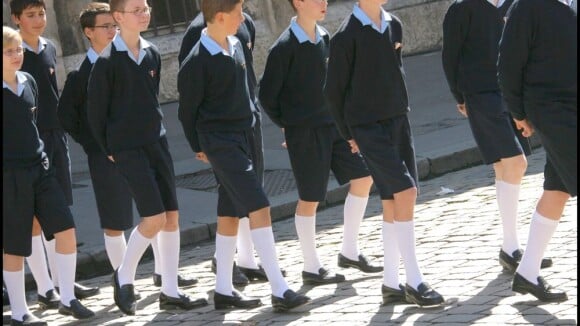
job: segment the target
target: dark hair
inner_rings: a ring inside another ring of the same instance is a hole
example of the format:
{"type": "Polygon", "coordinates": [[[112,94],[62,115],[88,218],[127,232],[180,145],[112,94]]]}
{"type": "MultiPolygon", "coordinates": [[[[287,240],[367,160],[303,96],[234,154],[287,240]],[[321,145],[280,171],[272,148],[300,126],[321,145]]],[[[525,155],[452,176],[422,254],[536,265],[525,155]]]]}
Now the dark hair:
{"type": "Polygon", "coordinates": [[[86,28],[94,27],[96,23],[96,17],[101,14],[110,14],[110,6],[106,3],[92,2],[84,9],[80,12],[79,19],[80,23],[83,30],[86,28]]]}
{"type": "Polygon", "coordinates": [[[19,18],[25,9],[27,9],[31,7],[41,7],[46,10],[46,5],[44,0],[11,0],[10,3],[11,14],[19,18]]]}
{"type": "Polygon", "coordinates": [[[204,18],[208,22],[212,22],[216,15],[220,12],[231,12],[235,7],[235,6],[241,2],[241,0],[202,0],[201,8],[204,18]]]}

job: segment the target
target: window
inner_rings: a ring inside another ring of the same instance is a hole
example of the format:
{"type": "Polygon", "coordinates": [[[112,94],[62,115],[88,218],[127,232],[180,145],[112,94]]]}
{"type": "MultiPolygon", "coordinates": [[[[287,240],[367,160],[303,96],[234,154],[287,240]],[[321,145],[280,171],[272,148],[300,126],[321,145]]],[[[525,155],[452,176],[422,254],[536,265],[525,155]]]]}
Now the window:
{"type": "Polygon", "coordinates": [[[185,30],[193,18],[200,12],[201,2],[200,0],[148,0],[149,5],[152,7],[152,14],[149,29],[146,33],[147,34],[156,36],[183,31],[185,30]]]}

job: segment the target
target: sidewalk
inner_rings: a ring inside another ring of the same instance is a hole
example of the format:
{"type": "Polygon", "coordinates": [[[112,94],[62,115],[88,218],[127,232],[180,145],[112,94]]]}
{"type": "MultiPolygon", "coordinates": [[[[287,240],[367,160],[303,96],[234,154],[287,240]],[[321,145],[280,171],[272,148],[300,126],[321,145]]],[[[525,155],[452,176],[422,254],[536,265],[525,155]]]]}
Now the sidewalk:
{"type": "MultiPolygon", "coordinates": [[[[215,277],[210,271],[210,259],[216,247],[212,240],[182,247],[179,272],[199,278],[199,284],[183,291],[196,297],[205,296],[210,298],[210,306],[190,311],[159,311],[157,298],[160,289],[153,287],[150,276],[154,265],[152,261],[140,264],[135,285],[142,295],[136,316],[124,316],[114,304],[110,274],[83,281],[85,285],[100,286],[102,294],[82,301],[98,315],[89,321],[79,321],[60,315],[55,311],[36,311],[35,292],[29,292],[31,310],[53,325],[326,325],[513,325],[577,325],[577,199],[570,200],[546,254],[554,259],[554,266],[541,272],[549,283],[568,293],[569,300],[559,304],[542,304],[530,295],[517,295],[510,290],[511,275],[503,273],[497,259],[501,241],[501,222],[498,217],[491,167],[477,166],[421,182],[421,194],[417,203],[415,225],[417,241],[417,255],[426,280],[446,298],[445,306],[435,308],[422,308],[412,305],[398,305],[380,306],[382,274],[365,274],[353,269],[341,269],[335,265],[342,237],[342,204],[319,211],[317,240],[320,257],[326,267],[345,274],[347,281],[338,285],[312,286],[301,286],[302,258],[292,219],[285,219],[274,224],[277,251],[281,266],[287,270],[287,279],[291,288],[312,297],[312,303],[285,314],[273,313],[270,304],[270,289],[268,283],[252,283],[243,290],[246,295],[262,298],[264,305],[257,309],[216,311],[213,307],[213,293],[215,277]],[[453,189],[453,193],[438,195],[442,187],[453,189]]],[[[529,159],[529,167],[521,188],[519,234],[522,245],[526,245],[531,213],[541,192],[545,152],[538,148],[529,159]]],[[[360,246],[363,253],[378,262],[382,261],[380,199],[374,194],[370,199],[361,229],[360,246]]],[[[403,265],[401,264],[401,282],[405,282],[403,265]]]]}

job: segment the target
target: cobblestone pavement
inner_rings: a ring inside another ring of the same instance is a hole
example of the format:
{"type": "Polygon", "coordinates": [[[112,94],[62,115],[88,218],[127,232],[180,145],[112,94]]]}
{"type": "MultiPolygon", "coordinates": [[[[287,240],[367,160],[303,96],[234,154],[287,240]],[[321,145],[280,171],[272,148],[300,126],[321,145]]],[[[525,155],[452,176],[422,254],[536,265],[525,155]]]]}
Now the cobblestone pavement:
{"type": "MultiPolygon", "coordinates": [[[[250,284],[243,292],[248,295],[262,298],[264,306],[250,310],[214,311],[213,304],[214,275],[210,272],[210,259],[215,249],[213,241],[181,249],[180,272],[200,279],[199,285],[183,290],[195,297],[204,296],[210,298],[210,306],[187,312],[172,311],[168,312],[158,310],[158,289],[153,286],[150,277],[154,264],[151,260],[141,264],[138,271],[136,286],[142,295],[136,316],[124,316],[114,304],[112,297],[111,275],[104,276],[82,281],[87,285],[101,286],[101,295],[83,301],[98,314],[90,321],[77,321],[70,317],[61,316],[55,310],[40,312],[36,304],[31,302],[31,310],[52,325],[262,325],[366,325],[370,324],[457,325],[480,325],[531,324],[554,325],[577,325],[577,199],[569,200],[561,221],[546,254],[554,259],[554,266],[541,272],[553,286],[567,291],[570,300],[559,304],[542,304],[530,295],[517,295],[510,290],[511,276],[502,272],[498,262],[498,255],[501,242],[501,223],[498,217],[491,166],[479,166],[444,175],[421,183],[421,192],[416,209],[417,255],[426,280],[446,297],[446,305],[436,308],[422,308],[412,305],[401,305],[380,306],[382,274],[365,274],[353,269],[340,269],[336,264],[342,236],[342,205],[319,211],[317,240],[321,258],[326,267],[345,274],[347,281],[338,285],[302,286],[300,274],[302,268],[301,255],[292,218],[274,224],[274,228],[280,265],[287,270],[290,287],[308,295],[314,300],[310,304],[284,314],[273,313],[270,304],[270,289],[267,283],[250,284]],[[454,193],[438,195],[442,187],[453,189],[454,193]]],[[[544,150],[538,149],[529,159],[529,168],[521,188],[519,232],[521,244],[526,244],[530,218],[540,193],[543,180],[542,171],[545,158],[544,150]]],[[[375,194],[370,200],[361,230],[360,244],[362,252],[378,261],[382,261],[380,201],[375,194]]],[[[405,280],[401,263],[401,282],[405,280]]]]}

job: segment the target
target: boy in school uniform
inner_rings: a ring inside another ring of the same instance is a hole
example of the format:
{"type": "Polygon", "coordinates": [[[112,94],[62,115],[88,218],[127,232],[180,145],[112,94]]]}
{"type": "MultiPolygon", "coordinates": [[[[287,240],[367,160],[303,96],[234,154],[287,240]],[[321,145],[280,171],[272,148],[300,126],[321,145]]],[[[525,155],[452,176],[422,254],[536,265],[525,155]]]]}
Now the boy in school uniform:
{"type": "Polygon", "coordinates": [[[216,237],[217,267],[214,299],[215,309],[234,307],[248,308],[261,305],[261,300],[248,298],[232,288],[232,271],[239,217],[249,216],[252,240],[272,289],[272,306],[277,311],[285,311],[307,303],[310,299],[291,290],[282,275],[277,260],[269,208],[269,203],[253,164],[254,152],[252,126],[255,122],[254,105],[249,96],[246,67],[242,43],[234,36],[244,18],[242,11],[243,0],[203,0],[202,9],[208,27],[203,30],[200,40],[193,48],[183,63],[178,74],[179,106],[179,117],[190,145],[199,160],[211,163],[214,172],[228,196],[218,198],[218,227],[216,237]]]}
{"type": "Polygon", "coordinates": [[[3,280],[6,285],[12,311],[11,325],[48,325],[30,313],[26,301],[24,283],[24,258],[31,254],[32,222],[35,215],[45,233],[56,239],[57,244],[56,261],[62,269],[58,275],[61,287],[59,309],[59,313],[79,319],[86,319],[94,316],[94,312],[83,306],[74,293],[74,281],[76,266],[76,242],[74,221],[64,195],[54,175],[54,170],[48,168],[50,163],[44,151],[44,144],[40,138],[36,123],[39,92],[35,80],[30,74],[20,71],[23,61],[23,45],[21,35],[11,28],[3,26],[3,199],[3,280]]]}
{"type": "MultiPolygon", "coordinates": [[[[12,20],[19,28],[19,32],[23,38],[24,58],[22,70],[31,74],[36,81],[39,89],[37,126],[44,145],[44,150],[47,155],[58,182],[62,189],[68,205],[73,205],[72,188],[67,138],[58,120],[57,112],[58,94],[56,75],[56,48],[51,41],[42,37],[46,25],[45,0],[12,0],[10,4],[12,20]]],[[[58,269],[55,259],[55,242],[42,236],[39,224],[35,218],[33,225],[32,255],[26,259],[37,283],[39,305],[44,309],[58,309],[58,288],[59,284],[58,269]],[[43,246],[43,241],[47,253],[45,257],[43,246]],[[46,260],[48,257],[49,276],[46,260]]],[[[86,298],[99,293],[99,287],[85,287],[75,282],[75,293],[78,298],[86,298]]]]}
{"type": "MultiPolygon", "coordinates": [[[[94,2],[81,11],[79,18],[83,32],[91,44],[86,57],[78,69],[70,72],[67,78],[58,106],[58,113],[61,124],[65,131],[69,133],[74,140],[81,144],[87,156],[95,196],[101,225],[104,231],[104,239],[106,251],[113,270],[117,269],[120,265],[126,250],[126,243],[124,232],[133,226],[133,216],[132,199],[129,187],[113,163],[104,154],[91,133],[87,118],[87,84],[92,67],[98,56],[113,39],[117,32],[117,26],[110,12],[109,4],[94,2]]],[[[161,278],[159,264],[159,252],[157,241],[152,241],[152,245],[156,264],[156,269],[153,277],[155,286],[160,286],[161,278]]],[[[191,285],[192,280],[178,276],[178,286],[191,285]]],[[[193,284],[198,282],[193,278],[193,284]]]]}
{"type": "Polygon", "coordinates": [[[528,137],[537,132],[546,153],[543,192],[533,213],[526,248],[513,279],[512,290],[522,294],[530,293],[543,302],[559,302],[567,300],[566,293],[550,286],[540,275],[544,254],[561,218],[565,205],[569,198],[577,196],[577,14],[570,0],[532,0],[520,1],[516,0],[508,12],[506,24],[499,45],[498,73],[499,84],[506,104],[523,136],[528,137]]]}
{"type": "MultiPolygon", "coordinates": [[[[528,140],[517,131],[514,123],[503,102],[497,80],[497,58],[499,41],[504,24],[504,18],[513,0],[468,0],[453,2],[446,13],[443,23],[443,40],[442,63],[451,91],[457,102],[458,111],[464,116],[468,118],[475,141],[486,164],[493,164],[495,175],[496,198],[502,223],[503,241],[499,254],[499,262],[504,269],[513,273],[516,269],[523,254],[517,232],[518,202],[521,182],[527,167],[526,155],[531,155],[531,147],[528,140]]],[[[542,267],[552,266],[551,258],[543,259],[542,267]]]]}
{"type": "Polygon", "coordinates": [[[161,292],[159,298],[159,309],[179,308],[187,310],[207,305],[207,301],[203,298],[194,300],[179,291],[177,281],[180,245],[180,236],[174,171],[162,120],[162,114],[158,100],[161,64],[160,54],[155,46],[139,36],[149,26],[151,9],[145,0],[111,0],[110,10],[119,28],[119,32],[94,63],[89,79],[87,91],[87,115],[88,123],[97,143],[101,149],[116,166],[128,185],[142,219],[130,236],[122,262],[113,275],[114,301],[121,311],[129,315],[135,315],[136,301],[133,285],[137,266],[145,250],[158,236],[162,277],[161,292]]]}
{"type": "Polygon", "coordinates": [[[304,268],[302,276],[304,284],[317,284],[338,283],[346,280],[342,274],[336,274],[323,267],[316,250],[315,236],[316,222],[316,211],[319,202],[325,200],[329,174],[332,169],[340,185],[350,182],[350,188],[344,205],[344,229],[342,249],[338,257],[338,264],[342,267],[355,267],[365,272],[379,272],[384,269],[380,266],[373,266],[359,251],[357,242],[360,224],[364,216],[372,181],[368,170],[360,154],[352,152],[349,144],[340,135],[325,102],[323,93],[329,49],[329,33],[316,23],[324,19],[327,8],[327,0],[288,0],[298,15],[291,20],[290,25],[280,36],[270,49],[264,73],[260,83],[259,99],[265,111],[273,122],[283,129],[288,152],[299,194],[299,200],[296,208],[295,225],[304,258],[304,268]]]}
{"type": "Polygon", "coordinates": [[[355,152],[360,151],[365,160],[380,194],[383,208],[383,229],[384,269],[382,290],[383,304],[405,301],[423,306],[431,306],[443,303],[443,297],[426,283],[419,267],[415,251],[414,209],[418,191],[418,180],[413,141],[408,117],[409,105],[401,54],[402,28],[400,20],[382,9],[385,0],[360,0],[330,42],[330,55],[325,92],[332,113],[339,130],[355,152]],[[402,257],[406,273],[406,286],[399,284],[399,257],[402,257]]]}

